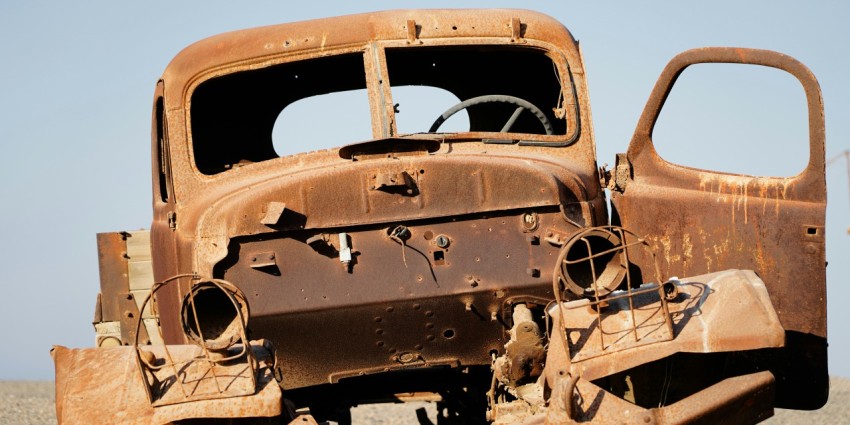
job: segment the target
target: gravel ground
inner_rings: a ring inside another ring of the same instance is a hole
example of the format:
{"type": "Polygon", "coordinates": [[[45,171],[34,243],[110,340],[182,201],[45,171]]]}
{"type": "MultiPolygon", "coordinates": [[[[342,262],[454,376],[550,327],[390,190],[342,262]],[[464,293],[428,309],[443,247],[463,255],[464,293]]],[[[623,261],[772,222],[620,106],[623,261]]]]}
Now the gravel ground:
{"type": "MultiPolygon", "coordinates": [[[[54,394],[53,381],[0,381],[0,424],[9,425],[41,425],[56,424],[54,409],[54,394]]],[[[775,416],[764,423],[770,425],[793,425],[850,424],[850,379],[833,377],[831,382],[830,399],[824,408],[811,412],[804,412],[778,409],[775,416]]],[[[433,404],[424,402],[392,405],[370,405],[357,407],[351,412],[354,424],[395,425],[418,425],[415,412],[418,408],[424,408],[430,419],[435,422],[436,411],[433,404]]]]}
{"type": "Polygon", "coordinates": [[[56,424],[54,405],[55,401],[54,385],[52,381],[0,381],[0,424],[17,425],[31,425],[56,424]]]}
{"type": "Polygon", "coordinates": [[[850,379],[836,377],[832,377],[830,387],[830,396],[826,405],[819,410],[810,412],[779,409],[776,409],[774,417],[764,422],[764,424],[773,425],[794,425],[803,424],[807,425],[836,424],[850,424],[850,379]]]}

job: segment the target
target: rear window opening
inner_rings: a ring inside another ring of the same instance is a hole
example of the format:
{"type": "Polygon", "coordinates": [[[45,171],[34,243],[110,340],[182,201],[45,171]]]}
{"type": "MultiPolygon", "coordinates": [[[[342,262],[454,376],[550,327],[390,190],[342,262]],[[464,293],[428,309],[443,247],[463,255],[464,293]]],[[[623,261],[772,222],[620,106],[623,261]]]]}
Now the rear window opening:
{"type": "Polygon", "coordinates": [[[548,134],[563,135],[567,133],[567,122],[562,114],[564,101],[558,71],[552,60],[542,50],[496,46],[442,46],[386,49],[386,58],[393,99],[396,104],[399,134],[473,132],[504,132],[540,135],[548,134]],[[435,121],[454,106],[459,106],[456,114],[434,128],[435,121]],[[522,110],[508,130],[506,126],[518,108],[522,110]],[[465,108],[458,104],[464,101],[473,104],[465,108]],[[551,126],[547,132],[546,121],[551,126]]]}
{"type": "Polygon", "coordinates": [[[353,53],[286,63],[261,69],[241,72],[211,79],[197,86],[191,98],[191,125],[194,160],[199,171],[210,176],[242,165],[268,160],[296,152],[310,151],[326,147],[341,146],[353,140],[366,140],[371,138],[371,123],[366,84],[363,53],[353,53]]]}
{"type": "MultiPolygon", "coordinates": [[[[342,146],[374,138],[365,62],[374,58],[358,52],[296,61],[224,75],[201,83],[191,95],[191,136],[195,165],[201,173],[209,175],[282,156],[342,146]]],[[[536,136],[573,134],[576,115],[573,99],[565,100],[560,75],[552,59],[543,50],[527,47],[476,45],[390,48],[384,50],[388,75],[373,77],[388,80],[394,105],[387,113],[395,116],[386,123],[395,123],[397,134],[408,135],[439,133],[441,138],[467,139],[488,138],[511,141],[535,140],[547,145],[550,141],[536,136]],[[471,133],[504,133],[512,136],[491,136],[471,133]]],[[[386,99],[371,99],[378,106],[386,99]]]]}

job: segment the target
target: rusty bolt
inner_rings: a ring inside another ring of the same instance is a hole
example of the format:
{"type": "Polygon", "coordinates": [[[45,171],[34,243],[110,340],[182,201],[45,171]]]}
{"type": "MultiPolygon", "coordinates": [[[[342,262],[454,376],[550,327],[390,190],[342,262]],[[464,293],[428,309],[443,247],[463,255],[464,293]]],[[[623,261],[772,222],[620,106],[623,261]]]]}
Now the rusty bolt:
{"type": "Polygon", "coordinates": [[[526,231],[530,231],[535,230],[538,226],[538,218],[537,213],[531,212],[523,214],[522,219],[522,226],[526,231]]]}
{"type": "Polygon", "coordinates": [[[450,241],[448,237],[444,235],[441,234],[436,237],[435,242],[438,247],[444,249],[448,247],[450,243],[450,241]]]}
{"type": "Polygon", "coordinates": [[[401,353],[397,358],[400,363],[409,363],[415,361],[417,357],[414,353],[406,352],[405,353],[401,353]]]}

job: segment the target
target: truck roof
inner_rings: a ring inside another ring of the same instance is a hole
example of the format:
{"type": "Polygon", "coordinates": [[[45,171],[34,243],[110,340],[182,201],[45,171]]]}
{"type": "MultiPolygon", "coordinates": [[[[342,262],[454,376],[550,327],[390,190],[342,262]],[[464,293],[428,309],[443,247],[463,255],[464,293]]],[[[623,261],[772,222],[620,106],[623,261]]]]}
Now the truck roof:
{"type": "MultiPolygon", "coordinates": [[[[167,87],[176,88],[185,87],[202,73],[247,62],[248,68],[257,66],[256,61],[300,53],[322,56],[324,51],[348,47],[362,46],[374,41],[393,40],[407,40],[412,43],[427,45],[438,45],[451,38],[483,39],[504,38],[506,43],[521,43],[525,39],[541,41],[557,46],[574,59],[578,57],[575,39],[561,23],[546,15],[534,11],[511,9],[434,9],[430,10],[394,10],[319,19],[240,30],[216,35],[194,43],[178,53],[165,70],[162,77],[167,87]],[[415,23],[415,31],[408,31],[409,21],[415,23]],[[521,28],[513,29],[515,21],[521,28]]],[[[178,100],[173,95],[185,90],[168,90],[171,94],[169,104],[178,100]]]]}

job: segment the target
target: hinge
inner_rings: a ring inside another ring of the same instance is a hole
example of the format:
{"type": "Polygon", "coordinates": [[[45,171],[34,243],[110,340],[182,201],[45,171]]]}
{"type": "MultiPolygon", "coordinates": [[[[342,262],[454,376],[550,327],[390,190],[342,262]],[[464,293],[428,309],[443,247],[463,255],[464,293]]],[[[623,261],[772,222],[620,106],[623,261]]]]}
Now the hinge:
{"type": "Polygon", "coordinates": [[[632,170],[630,162],[629,162],[626,154],[621,153],[616,155],[615,166],[612,172],[614,177],[608,181],[608,188],[613,191],[624,192],[628,183],[628,181],[632,179],[632,170]]]}
{"type": "Polygon", "coordinates": [[[167,216],[168,227],[173,230],[175,230],[177,226],[176,217],[176,213],[172,211],[168,211],[166,218],[167,216]]]}

